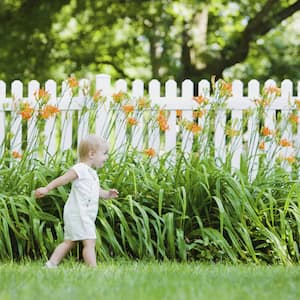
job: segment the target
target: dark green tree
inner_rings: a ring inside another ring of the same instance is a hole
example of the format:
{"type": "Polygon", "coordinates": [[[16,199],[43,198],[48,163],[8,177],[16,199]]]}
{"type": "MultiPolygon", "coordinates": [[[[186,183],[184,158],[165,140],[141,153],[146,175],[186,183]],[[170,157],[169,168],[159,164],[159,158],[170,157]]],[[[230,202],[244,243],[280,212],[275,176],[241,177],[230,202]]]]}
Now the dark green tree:
{"type": "Polygon", "coordinates": [[[158,1],[67,0],[41,1],[25,0],[14,1],[6,0],[0,4],[0,73],[1,79],[8,81],[15,79],[29,80],[36,79],[43,81],[50,77],[61,79],[72,73],[85,77],[99,72],[110,73],[113,77],[138,78],[146,80],[153,78],[164,80],[171,78],[181,81],[187,78],[197,81],[203,78],[209,78],[213,75],[230,77],[237,76],[242,79],[254,77],[261,79],[272,76],[279,80],[287,77],[299,79],[299,33],[290,31],[292,16],[300,9],[300,0],[243,0],[239,1],[217,0],[210,3],[198,0],[158,1]],[[283,32],[289,32],[293,37],[283,32]]]}

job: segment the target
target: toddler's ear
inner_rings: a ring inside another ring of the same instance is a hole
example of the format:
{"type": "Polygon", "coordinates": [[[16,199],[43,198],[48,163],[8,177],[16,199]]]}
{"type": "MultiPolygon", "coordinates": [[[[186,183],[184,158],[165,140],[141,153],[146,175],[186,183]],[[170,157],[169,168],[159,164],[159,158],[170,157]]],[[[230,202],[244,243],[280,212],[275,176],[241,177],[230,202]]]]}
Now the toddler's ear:
{"type": "Polygon", "coordinates": [[[89,152],[89,157],[92,158],[94,157],[95,153],[95,151],[91,150],[89,152]]]}

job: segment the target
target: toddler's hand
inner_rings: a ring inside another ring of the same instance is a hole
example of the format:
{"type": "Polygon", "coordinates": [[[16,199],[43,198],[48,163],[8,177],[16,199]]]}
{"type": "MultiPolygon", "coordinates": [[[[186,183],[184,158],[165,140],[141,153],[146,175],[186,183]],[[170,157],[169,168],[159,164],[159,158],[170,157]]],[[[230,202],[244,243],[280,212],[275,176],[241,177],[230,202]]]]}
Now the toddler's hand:
{"type": "Polygon", "coordinates": [[[46,194],[47,196],[48,190],[48,189],[44,187],[40,187],[42,188],[37,188],[39,189],[35,190],[34,194],[36,198],[40,198],[45,196],[46,194]]]}
{"type": "Polygon", "coordinates": [[[109,191],[108,189],[108,194],[109,198],[114,198],[118,197],[119,193],[116,189],[110,189],[109,191]]]}

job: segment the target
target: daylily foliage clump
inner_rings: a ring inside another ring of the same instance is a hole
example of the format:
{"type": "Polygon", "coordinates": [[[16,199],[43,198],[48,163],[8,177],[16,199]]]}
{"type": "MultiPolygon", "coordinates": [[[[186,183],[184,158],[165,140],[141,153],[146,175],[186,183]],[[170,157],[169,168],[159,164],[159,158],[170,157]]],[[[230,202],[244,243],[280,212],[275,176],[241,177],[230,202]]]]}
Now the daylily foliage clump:
{"type": "MultiPolygon", "coordinates": [[[[186,119],[181,109],[173,112],[153,105],[147,96],[132,98],[129,93],[117,91],[107,98],[101,90],[91,91],[89,87],[80,85],[74,76],[66,81],[68,90],[73,95],[81,92],[81,111],[72,119],[76,130],[86,124],[90,132],[96,131],[95,125],[102,110],[106,110],[107,126],[103,126],[103,136],[111,142],[110,156],[105,168],[98,171],[102,187],[114,186],[121,192],[118,200],[101,201],[97,224],[97,254],[102,260],[112,257],[168,259],[268,263],[288,263],[299,262],[300,225],[299,220],[300,210],[299,206],[300,188],[298,181],[299,163],[295,143],[285,131],[293,132],[298,122],[299,100],[294,100],[285,119],[278,114],[278,121],[272,129],[264,121],[265,114],[280,94],[280,90],[275,87],[264,88],[259,98],[253,99],[254,107],[244,112],[244,116],[255,118],[257,126],[254,137],[249,135],[247,130],[248,118],[243,119],[239,127],[231,120],[227,105],[232,96],[232,85],[222,80],[211,82],[212,93],[204,93],[193,98],[196,105],[191,114],[192,118],[186,119]],[[225,144],[226,156],[222,164],[217,161],[214,136],[220,112],[224,112],[227,118],[223,132],[230,145],[225,144]],[[164,151],[165,136],[173,129],[169,121],[172,113],[176,114],[176,151],[164,151]],[[240,157],[240,170],[233,169],[231,163],[234,140],[241,138],[244,151],[240,157]],[[248,177],[252,166],[250,152],[257,158],[256,177],[248,177]],[[126,142],[121,153],[116,147],[122,129],[125,133],[126,142]],[[160,134],[160,150],[150,143],[153,132],[160,134]],[[183,146],[186,136],[192,139],[192,147],[188,156],[183,146]],[[290,167],[287,172],[284,167],[286,163],[290,167]],[[250,149],[248,145],[254,145],[256,149],[250,149]],[[135,140],[138,135],[141,141],[135,140]]],[[[20,152],[10,148],[10,143],[5,143],[0,161],[0,215],[2,222],[0,229],[0,258],[46,257],[63,237],[62,210],[70,188],[65,186],[53,191],[42,200],[33,199],[32,192],[37,186],[43,185],[64,172],[76,162],[76,149],[60,151],[45,160],[43,154],[47,147],[41,148],[46,123],[50,120],[60,121],[59,128],[64,128],[60,99],[53,103],[52,94],[42,88],[36,91],[32,102],[14,99],[15,113],[10,118],[22,117],[22,126],[29,127],[33,121],[36,125],[35,139],[24,139],[20,152]],[[32,158],[33,152],[38,154],[32,158]]],[[[13,142],[14,136],[6,127],[6,141],[13,142]]],[[[52,126],[58,143],[62,141],[52,126]]],[[[74,96],[73,102],[79,100],[74,96]]]]}

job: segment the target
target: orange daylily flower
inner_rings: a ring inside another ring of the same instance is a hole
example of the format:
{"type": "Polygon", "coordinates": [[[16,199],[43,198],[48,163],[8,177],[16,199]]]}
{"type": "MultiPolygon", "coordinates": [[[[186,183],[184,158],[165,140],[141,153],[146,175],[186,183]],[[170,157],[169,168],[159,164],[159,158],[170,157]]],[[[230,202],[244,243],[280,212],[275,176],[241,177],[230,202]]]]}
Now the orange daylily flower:
{"type": "Polygon", "coordinates": [[[187,124],[186,129],[194,134],[195,134],[199,133],[202,129],[202,127],[197,124],[193,122],[191,122],[187,124]]]}
{"type": "Polygon", "coordinates": [[[20,159],[22,158],[22,154],[20,154],[20,153],[16,151],[12,151],[12,154],[13,158],[20,159]]]}
{"type": "Polygon", "coordinates": [[[298,110],[300,110],[300,99],[295,99],[295,101],[294,102],[298,110]]]}
{"type": "Polygon", "coordinates": [[[295,114],[290,114],[289,116],[289,120],[293,123],[298,124],[299,122],[299,117],[295,114]]]}
{"type": "Polygon", "coordinates": [[[34,108],[30,106],[31,105],[27,102],[26,102],[21,105],[22,110],[19,113],[22,117],[23,120],[28,120],[32,117],[34,110],[34,108]]]}
{"type": "Polygon", "coordinates": [[[259,106],[264,107],[268,106],[270,103],[270,99],[265,99],[259,98],[261,99],[256,99],[254,100],[255,104],[259,106]]]}
{"type": "Polygon", "coordinates": [[[160,130],[165,131],[169,129],[169,124],[168,126],[167,122],[163,121],[160,121],[159,124],[160,130]]]}
{"type": "Polygon", "coordinates": [[[270,94],[274,94],[278,96],[279,96],[281,92],[280,88],[279,88],[275,86],[267,86],[269,87],[265,87],[263,91],[265,92],[263,93],[270,94]]]}
{"type": "Polygon", "coordinates": [[[132,105],[123,105],[122,108],[123,112],[127,114],[128,114],[134,111],[134,106],[132,105]]]}
{"type": "Polygon", "coordinates": [[[227,83],[224,81],[222,81],[222,87],[223,89],[231,92],[232,90],[232,84],[231,83],[227,83]]]}
{"type": "Polygon", "coordinates": [[[232,96],[232,84],[230,83],[228,83],[223,80],[221,80],[220,93],[222,96],[226,96],[228,97],[232,96]]]}
{"type": "Polygon", "coordinates": [[[138,123],[136,119],[131,117],[130,117],[126,119],[128,120],[127,121],[128,125],[134,126],[135,125],[138,123]]]}
{"type": "Polygon", "coordinates": [[[261,143],[260,141],[258,148],[261,150],[265,150],[265,143],[263,140],[261,143]]]}
{"type": "Polygon", "coordinates": [[[70,88],[75,88],[79,86],[78,80],[73,76],[72,76],[68,78],[67,81],[70,88]]]}
{"type": "Polygon", "coordinates": [[[105,99],[105,95],[104,97],[101,93],[102,90],[98,90],[96,91],[95,91],[92,97],[93,101],[96,102],[103,101],[105,99]]]}
{"type": "Polygon", "coordinates": [[[161,110],[160,110],[158,114],[157,120],[159,124],[160,130],[165,131],[169,129],[169,126],[167,122],[166,115],[165,117],[165,112],[161,110]]]}
{"type": "Polygon", "coordinates": [[[180,118],[182,117],[182,110],[176,110],[176,116],[180,118]]]}
{"type": "Polygon", "coordinates": [[[197,111],[193,111],[193,117],[196,118],[201,118],[205,115],[206,111],[207,110],[195,110],[197,111]]]}
{"type": "Polygon", "coordinates": [[[145,98],[142,97],[137,100],[137,105],[138,109],[149,108],[150,106],[150,101],[145,98]]]}
{"type": "Polygon", "coordinates": [[[283,147],[289,147],[293,146],[293,143],[289,141],[286,139],[282,139],[279,141],[279,145],[283,147]]]}
{"type": "Polygon", "coordinates": [[[207,98],[203,97],[205,96],[199,95],[201,96],[197,96],[193,97],[193,101],[194,100],[199,104],[205,103],[205,105],[208,101],[207,98]]]}
{"type": "Polygon", "coordinates": [[[297,161],[295,157],[296,156],[290,155],[292,156],[285,157],[285,159],[288,163],[292,164],[296,162],[297,161]]]}
{"type": "Polygon", "coordinates": [[[38,100],[42,100],[42,103],[47,103],[49,101],[50,97],[50,93],[44,89],[42,89],[44,88],[40,89],[34,92],[35,99],[38,101],[38,100]]]}
{"type": "Polygon", "coordinates": [[[273,132],[267,127],[263,127],[261,130],[262,135],[265,136],[269,136],[273,134],[273,132]]]}
{"type": "Polygon", "coordinates": [[[126,95],[124,92],[120,91],[117,93],[112,94],[112,96],[113,100],[117,103],[120,103],[125,99],[126,95]]]}
{"type": "Polygon", "coordinates": [[[51,105],[47,105],[40,111],[40,115],[42,119],[47,119],[52,116],[59,112],[59,109],[55,106],[51,105]]]}
{"type": "Polygon", "coordinates": [[[142,152],[145,154],[150,157],[154,157],[156,154],[156,152],[154,148],[149,148],[147,149],[146,149],[142,152]]]}

